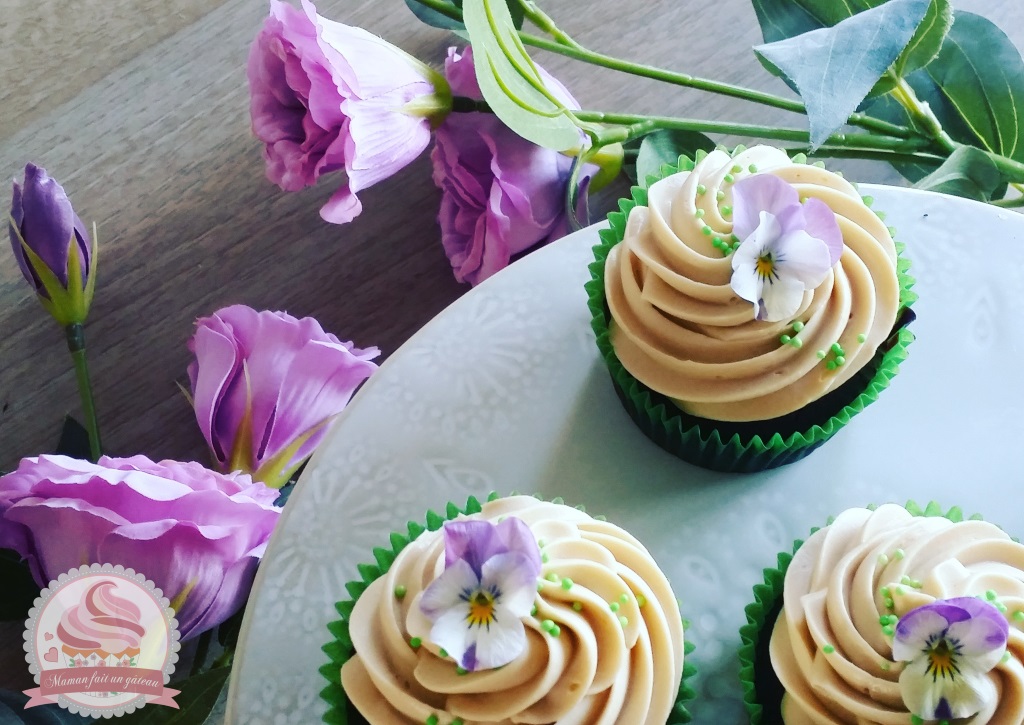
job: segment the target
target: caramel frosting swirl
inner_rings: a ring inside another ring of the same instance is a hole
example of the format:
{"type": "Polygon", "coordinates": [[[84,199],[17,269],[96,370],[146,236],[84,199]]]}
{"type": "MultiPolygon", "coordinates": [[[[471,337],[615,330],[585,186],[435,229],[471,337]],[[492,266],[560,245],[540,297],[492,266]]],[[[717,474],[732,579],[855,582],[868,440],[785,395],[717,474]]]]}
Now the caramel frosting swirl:
{"type": "Polygon", "coordinates": [[[622,242],[611,249],[605,267],[606,296],[611,316],[610,338],[616,354],[628,372],[646,386],[673,399],[680,408],[693,415],[723,421],[752,421],[776,418],[802,408],[843,384],[868,362],[893,330],[899,306],[896,248],[889,231],[849,182],[825,169],[791,161],[783,151],[759,145],[732,156],[718,149],[700,160],[690,172],[671,175],[649,186],[647,206],[636,206],[630,211],[622,242]],[[732,262],[719,247],[740,241],[731,236],[732,184],[753,173],[774,175],[794,186],[801,199],[818,198],[835,212],[845,245],[840,260],[816,289],[807,291],[794,318],[776,323],[754,320],[755,305],[738,297],[730,285],[732,262]],[[799,339],[799,343],[781,344],[783,334],[799,339]],[[836,356],[844,359],[829,369],[836,356]]]}
{"type": "Polygon", "coordinates": [[[433,717],[443,724],[460,721],[468,725],[528,723],[664,725],[671,711],[683,673],[683,633],[677,601],[665,577],[646,549],[623,529],[567,506],[520,496],[491,501],[470,518],[496,521],[510,515],[524,520],[539,541],[543,563],[533,615],[523,620],[528,641],[524,653],[505,667],[466,673],[428,641],[431,624],[417,605],[423,592],[444,569],[444,539],[441,531],[426,532],[403,549],[388,570],[361,594],[348,621],[355,653],[341,668],[342,685],[349,699],[371,725],[420,725],[433,717]],[[544,630],[545,619],[557,625],[557,636],[544,630]]]}
{"type": "Polygon", "coordinates": [[[853,508],[841,514],[832,524],[814,533],[797,551],[786,573],[782,609],[771,636],[770,651],[773,667],[785,689],[782,712],[786,725],[855,723],[859,725],[906,725],[912,718],[902,700],[898,680],[905,664],[892,659],[892,636],[880,620],[890,621],[917,607],[937,600],[976,595],[994,601],[1011,623],[1006,658],[988,674],[1000,696],[976,715],[955,723],[1006,725],[1024,723],[1024,594],[1024,547],[991,523],[975,520],[954,523],[943,517],[915,517],[899,506],[888,504],[874,511],[853,508]]]}

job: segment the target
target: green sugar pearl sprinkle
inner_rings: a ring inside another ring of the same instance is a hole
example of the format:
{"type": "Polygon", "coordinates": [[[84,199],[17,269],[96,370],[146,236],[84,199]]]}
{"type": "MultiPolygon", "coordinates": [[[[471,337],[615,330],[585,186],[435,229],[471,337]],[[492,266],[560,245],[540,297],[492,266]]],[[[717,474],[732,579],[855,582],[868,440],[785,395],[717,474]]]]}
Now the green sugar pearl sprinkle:
{"type": "Polygon", "coordinates": [[[571,589],[573,585],[573,581],[569,578],[563,578],[561,581],[561,586],[563,590],[567,590],[571,589]]]}
{"type": "Polygon", "coordinates": [[[394,589],[394,594],[395,598],[401,600],[406,596],[407,592],[407,588],[403,585],[397,585],[394,589]]]}
{"type": "Polygon", "coordinates": [[[547,580],[556,583],[560,582],[560,576],[553,572],[550,572],[546,577],[547,580]]]}
{"type": "Polygon", "coordinates": [[[640,608],[644,607],[647,601],[645,597],[642,595],[637,595],[637,603],[640,608]]]}
{"type": "Polygon", "coordinates": [[[703,195],[706,193],[707,189],[705,185],[703,184],[698,184],[696,188],[696,191],[697,195],[703,195]]]}
{"type": "Polygon", "coordinates": [[[822,651],[826,654],[831,654],[835,652],[835,650],[834,646],[830,644],[827,644],[822,647],[822,651]]]}
{"type": "Polygon", "coordinates": [[[538,610],[537,609],[536,605],[533,605],[530,612],[530,616],[536,616],[538,610]]]}
{"type": "Polygon", "coordinates": [[[840,356],[845,354],[843,349],[838,342],[832,344],[831,351],[835,354],[840,356]]]}
{"type": "Polygon", "coordinates": [[[899,619],[894,615],[883,615],[879,617],[879,623],[884,626],[889,625],[895,624],[899,619]]]}
{"type": "Polygon", "coordinates": [[[572,607],[574,611],[578,612],[582,611],[583,607],[582,603],[577,601],[578,602],[573,602],[572,607]]]}
{"type": "Polygon", "coordinates": [[[911,725],[923,725],[924,721],[922,718],[916,715],[911,715],[911,725]]]}
{"type": "Polygon", "coordinates": [[[862,343],[866,342],[867,338],[867,336],[863,333],[861,333],[857,335],[857,339],[858,343],[862,343]]]}
{"type": "Polygon", "coordinates": [[[752,173],[756,173],[758,169],[756,165],[757,164],[750,164],[748,167],[749,172],[752,173]]]}
{"type": "Polygon", "coordinates": [[[695,212],[695,217],[699,219],[699,218],[703,218],[705,214],[705,210],[701,208],[697,208],[695,212]]]}
{"type": "Polygon", "coordinates": [[[877,563],[882,567],[886,566],[889,562],[889,558],[886,554],[882,553],[877,556],[877,563]]]}
{"type": "Polygon", "coordinates": [[[706,225],[702,227],[701,232],[705,235],[710,237],[713,233],[713,229],[709,226],[706,225]]]}
{"type": "Polygon", "coordinates": [[[721,213],[724,217],[728,217],[732,215],[732,207],[728,205],[722,205],[720,209],[721,213]]]}
{"type": "Polygon", "coordinates": [[[884,605],[889,609],[893,609],[894,607],[894,602],[892,598],[887,596],[884,600],[884,605]]]}
{"type": "Polygon", "coordinates": [[[1009,661],[1011,657],[1011,655],[1009,651],[1005,651],[1001,659],[1001,663],[1005,663],[1009,661]]]}
{"type": "Polygon", "coordinates": [[[425,725],[438,725],[439,719],[436,714],[431,714],[425,721],[425,725]]]}
{"type": "Polygon", "coordinates": [[[1018,610],[1012,614],[1013,620],[1017,622],[1024,622],[1024,611],[1018,610]]]}
{"type": "Polygon", "coordinates": [[[620,625],[624,628],[628,626],[629,622],[628,618],[626,616],[620,615],[618,618],[620,625]]]}
{"type": "Polygon", "coordinates": [[[827,355],[827,352],[824,350],[818,350],[816,353],[816,357],[823,360],[827,355]]]}
{"type": "Polygon", "coordinates": [[[1004,613],[1008,610],[1007,609],[1006,605],[1001,602],[995,602],[995,606],[1000,613],[1004,613]]]}
{"type": "Polygon", "coordinates": [[[716,200],[720,201],[724,199],[725,195],[724,191],[720,190],[716,190],[716,200]]]}
{"type": "Polygon", "coordinates": [[[546,619],[541,622],[541,629],[546,632],[551,636],[556,637],[560,636],[560,627],[550,619],[546,619]]]}
{"type": "Polygon", "coordinates": [[[892,625],[887,625],[882,628],[884,634],[890,637],[894,635],[895,629],[892,625]]]}
{"type": "Polygon", "coordinates": [[[891,669],[891,665],[888,661],[884,660],[879,663],[880,670],[887,672],[891,669]]]}
{"type": "Polygon", "coordinates": [[[989,602],[994,602],[998,597],[997,593],[993,590],[986,590],[984,595],[986,600],[991,601],[989,602]]]}
{"type": "Polygon", "coordinates": [[[735,180],[734,176],[730,173],[729,173],[724,176],[724,182],[728,184],[732,184],[735,180]]]}
{"type": "Polygon", "coordinates": [[[541,557],[542,564],[543,563],[548,563],[550,558],[548,554],[546,552],[542,552],[541,557]]]}
{"type": "Polygon", "coordinates": [[[616,612],[618,611],[620,607],[618,603],[613,601],[609,603],[609,608],[612,612],[616,612]]]}
{"type": "Polygon", "coordinates": [[[619,597],[619,602],[622,604],[627,604],[629,601],[629,595],[626,593],[622,593],[619,597]]]}
{"type": "Polygon", "coordinates": [[[805,326],[802,321],[797,320],[792,323],[792,328],[794,332],[798,333],[803,330],[805,326]]]}
{"type": "Polygon", "coordinates": [[[742,166],[738,164],[734,164],[731,170],[732,174],[736,174],[742,172],[742,166]]]}
{"type": "Polygon", "coordinates": [[[439,656],[443,658],[447,658],[449,656],[447,651],[443,648],[439,648],[439,656]]]}
{"type": "Polygon", "coordinates": [[[414,637],[409,640],[409,644],[411,648],[415,650],[420,648],[422,644],[422,638],[414,637]]]}
{"type": "Polygon", "coordinates": [[[466,675],[469,671],[457,665],[456,670],[456,674],[460,676],[466,675]]]}

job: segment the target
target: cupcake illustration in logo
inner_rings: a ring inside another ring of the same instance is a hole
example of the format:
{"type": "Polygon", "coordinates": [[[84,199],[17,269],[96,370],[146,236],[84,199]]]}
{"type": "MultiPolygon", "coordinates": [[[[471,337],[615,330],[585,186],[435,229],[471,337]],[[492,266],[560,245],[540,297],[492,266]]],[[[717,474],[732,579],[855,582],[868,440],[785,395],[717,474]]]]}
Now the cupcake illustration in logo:
{"type": "Polygon", "coordinates": [[[165,687],[174,671],[179,645],[174,612],[160,590],[143,575],[120,566],[94,564],[80,567],[60,576],[43,591],[29,615],[25,646],[27,662],[38,686],[25,692],[31,697],[25,708],[54,702],[74,713],[102,718],[129,713],[142,706],[156,704],[177,707],[172,698],[178,691],[165,687]]]}
{"type": "MultiPolygon", "coordinates": [[[[92,583],[78,604],[64,612],[57,627],[56,633],[68,667],[137,667],[146,628],[141,623],[142,615],[141,608],[127,597],[118,595],[118,585],[115,580],[107,579],[92,583]]],[[[101,698],[104,693],[94,693],[101,698]]],[[[111,692],[108,696],[118,694],[111,692]]]]}

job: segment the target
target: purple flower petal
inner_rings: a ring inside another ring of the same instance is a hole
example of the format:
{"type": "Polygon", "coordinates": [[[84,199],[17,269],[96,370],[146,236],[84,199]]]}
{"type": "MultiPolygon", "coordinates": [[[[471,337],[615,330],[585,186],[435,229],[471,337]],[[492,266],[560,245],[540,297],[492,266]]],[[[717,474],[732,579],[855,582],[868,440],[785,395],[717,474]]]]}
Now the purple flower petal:
{"type": "Polygon", "coordinates": [[[842,254],[844,247],[843,237],[834,212],[821,200],[809,197],[802,206],[805,222],[804,231],[811,236],[821,240],[825,243],[829,251],[831,262],[830,266],[838,262],[842,254]]]}
{"type": "Polygon", "coordinates": [[[767,212],[775,217],[787,207],[799,203],[799,195],[791,185],[771,174],[757,174],[738,180],[733,187],[733,233],[742,241],[755,232],[761,222],[761,212],[767,212]]]}

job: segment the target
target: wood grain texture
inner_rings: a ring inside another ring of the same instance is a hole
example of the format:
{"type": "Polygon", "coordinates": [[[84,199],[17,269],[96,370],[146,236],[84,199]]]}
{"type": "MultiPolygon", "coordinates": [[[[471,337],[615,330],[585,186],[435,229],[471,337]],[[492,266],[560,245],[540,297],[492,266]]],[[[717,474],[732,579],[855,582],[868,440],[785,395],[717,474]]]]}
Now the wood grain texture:
{"type": "MultiPolygon", "coordinates": [[[[106,448],[111,454],[205,460],[205,449],[190,409],[174,382],[184,381],[189,355],[185,345],[195,318],[235,302],[316,317],[330,331],[361,346],[378,345],[386,356],[468,288],[455,282],[441,247],[435,219],[439,200],[426,154],[397,176],[361,194],[365,213],[347,227],[330,226],[317,213],[340,180],[329,178],[304,192],[285,194],[265,179],[260,144],[250,135],[245,65],[249,45],[267,12],[259,0],[81,0],[0,0],[0,173],[16,177],[29,159],[42,165],[63,183],[83,221],[98,223],[100,242],[99,284],[87,331],[90,362],[106,448]]],[[[789,92],[761,69],[749,48],[762,40],[748,0],[654,0],[641,5],[612,0],[550,0],[544,6],[581,43],[607,53],[779,93],[789,92]]],[[[64,413],[78,413],[77,392],[60,330],[45,316],[6,250],[0,252],[0,350],[0,471],[12,469],[20,458],[52,449],[64,413]]],[[[650,112],[714,119],[803,126],[803,118],[736,100],[639,80],[539,52],[536,57],[571,89],[585,109],[650,112]]],[[[324,16],[370,29],[438,68],[454,36],[418,24],[400,0],[334,0],[318,6],[324,16]]],[[[1019,0],[961,0],[954,5],[991,17],[1023,48],[1024,30],[1019,0]]],[[[19,624],[0,631],[0,687],[27,687],[19,624]]],[[[879,164],[837,164],[858,180],[896,182],[898,177],[879,164]]]]}

